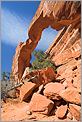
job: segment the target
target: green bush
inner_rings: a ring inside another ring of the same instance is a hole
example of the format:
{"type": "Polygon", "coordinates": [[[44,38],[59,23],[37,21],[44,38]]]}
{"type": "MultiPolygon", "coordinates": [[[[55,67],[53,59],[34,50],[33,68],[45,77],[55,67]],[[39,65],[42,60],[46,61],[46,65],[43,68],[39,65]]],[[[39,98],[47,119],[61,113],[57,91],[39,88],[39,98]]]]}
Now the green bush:
{"type": "Polygon", "coordinates": [[[52,67],[54,70],[55,71],[56,71],[56,67],[55,66],[52,62],[48,57],[47,54],[46,55],[43,51],[39,50],[38,51],[34,51],[33,54],[35,57],[35,59],[32,63],[32,65],[31,70],[40,69],[48,67],[52,67]]]}

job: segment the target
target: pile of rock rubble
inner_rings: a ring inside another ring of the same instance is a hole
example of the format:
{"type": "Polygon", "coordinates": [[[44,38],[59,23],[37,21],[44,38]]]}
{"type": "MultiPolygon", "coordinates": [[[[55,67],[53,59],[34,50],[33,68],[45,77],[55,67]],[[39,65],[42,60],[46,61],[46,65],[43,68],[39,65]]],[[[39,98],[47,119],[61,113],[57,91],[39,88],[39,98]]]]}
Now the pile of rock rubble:
{"type": "Polygon", "coordinates": [[[25,79],[24,79],[23,77],[23,83],[24,83],[21,87],[17,88],[19,95],[20,100],[21,102],[24,101],[29,102],[29,107],[28,111],[31,112],[36,112],[47,115],[48,116],[56,115],[56,117],[63,120],[63,119],[67,118],[69,120],[74,120],[72,119],[79,121],[80,119],[81,101],[81,95],[79,91],[74,87],[72,86],[74,85],[69,86],[64,82],[62,82],[55,79],[59,76],[56,74],[55,74],[52,68],[49,67],[41,70],[35,70],[30,73],[31,72],[26,72],[25,76],[25,79]],[[29,78],[35,75],[36,74],[38,74],[38,76],[34,79],[33,80],[28,82],[25,80],[27,78],[29,78]]]}

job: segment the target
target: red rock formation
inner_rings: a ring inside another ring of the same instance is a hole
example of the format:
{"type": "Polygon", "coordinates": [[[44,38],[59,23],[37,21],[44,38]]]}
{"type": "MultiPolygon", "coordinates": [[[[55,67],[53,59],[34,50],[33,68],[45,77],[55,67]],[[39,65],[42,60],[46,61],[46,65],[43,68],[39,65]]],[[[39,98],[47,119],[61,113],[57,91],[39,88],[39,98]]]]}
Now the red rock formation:
{"type": "Polygon", "coordinates": [[[30,72],[28,71],[27,73],[25,70],[26,74],[25,72],[22,78],[23,79],[30,78],[36,76],[38,76],[36,78],[31,81],[35,83],[38,85],[44,84],[44,85],[54,80],[55,82],[55,80],[57,76],[58,75],[54,72],[53,68],[49,67],[46,67],[48,68],[44,68],[39,70],[34,70],[30,72]]]}
{"type": "Polygon", "coordinates": [[[71,60],[72,58],[76,58],[80,56],[80,49],[81,51],[80,42],[80,34],[79,29],[75,29],[75,27],[73,30],[72,25],[70,25],[67,29],[63,35],[62,37],[61,35],[61,38],[55,46],[45,52],[49,53],[52,60],[53,61],[54,61],[56,65],[59,65],[64,64],[71,60]]]}
{"type": "MultiPolygon", "coordinates": [[[[56,116],[56,118],[52,121],[56,120],[63,119],[63,121],[72,120],[76,119],[78,121],[80,120],[81,98],[81,87],[80,83],[81,53],[81,46],[80,42],[81,38],[80,36],[81,32],[81,9],[81,2],[79,1],[62,1],[46,0],[42,0],[38,9],[30,25],[28,33],[29,35],[29,39],[24,43],[20,43],[17,47],[15,55],[13,60],[12,71],[15,76],[15,80],[21,80],[22,82],[21,78],[25,80],[25,78],[29,78],[36,75],[39,76],[32,81],[30,81],[35,83],[27,83],[25,84],[20,88],[17,89],[20,91],[20,96],[21,100],[27,100],[27,96],[32,95],[33,90],[35,90],[35,87],[37,83],[38,85],[39,90],[37,89],[36,93],[34,93],[29,104],[29,110],[28,115],[30,112],[37,112],[42,113],[47,115],[53,113],[54,117],[56,116]],[[50,26],[54,29],[59,30],[60,30],[59,34],[58,34],[53,43],[46,51],[46,52],[57,67],[57,74],[59,74],[58,78],[54,72],[53,72],[52,68],[48,68],[40,70],[37,71],[37,70],[30,72],[29,71],[30,62],[31,54],[34,49],[37,45],[40,38],[43,30],[50,26]],[[55,83],[51,82],[54,80],[55,83]]],[[[25,119],[28,120],[28,117],[25,116],[25,119]]],[[[24,109],[24,113],[26,109],[25,110],[26,106],[22,110],[24,109]]],[[[17,113],[17,109],[16,107],[16,111],[17,113]]],[[[9,118],[10,120],[10,115],[9,118]]]]}
{"type": "Polygon", "coordinates": [[[73,117],[71,113],[69,112],[68,112],[67,116],[71,121],[73,118],[73,117]]]}
{"type": "Polygon", "coordinates": [[[67,110],[67,105],[62,105],[57,109],[56,114],[57,117],[62,119],[62,117],[63,119],[66,114],[67,110]]]}
{"type": "Polygon", "coordinates": [[[66,101],[76,104],[81,105],[81,96],[78,92],[76,88],[72,87],[68,87],[67,89],[61,91],[59,95],[66,101]]]}
{"type": "Polygon", "coordinates": [[[44,29],[49,26],[50,26],[55,29],[60,30],[63,26],[67,26],[74,23],[74,24],[80,21],[80,2],[75,2],[71,1],[73,2],[65,1],[60,1],[46,0],[42,0],[40,5],[30,25],[28,33],[30,38],[33,40],[37,40],[40,39],[41,34],[43,30],[44,29]]]}
{"type": "Polygon", "coordinates": [[[69,106],[69,110],[72,115],[74,116],[76,120],[80,121],[80,115],[81,107],[76,105],[70,104],[69,106]]]}
{"type": "MultiPolygon", "coordinates": [[[[29,37],[29,39],[24,43],[19,43],[21,44],[17,47],[15,56],[14,57],[12,69],[14,76],[15,74],[15,79],[20,80],[22,79],[20,78],[29,78],[36,75],[40,76],[38,78],[33,80],[33,82],[37,84],[37,80],[38,81],[38,85],[44,84],[44,85],[50,82],[54,79],[58,80],[61,82],[58,84],[64,85],[65,89],[63,90],[57,86],[57,89],[51,88],[52,87],[49,88],[50,92],[50,94],[48,90],[48,94],[51,100],[53,95],[53,93],[51,96],[51,89],[54,93],[55,90],[55,92],[60,89],[59,97],[60,95],[66,102],[80,105],[81,103],[80,97],[81,97],[80,93],[81,93],[80,77],[81,51],[81,42],[80,44],[81,38],[81,2],[79,1],[60,1],[46,0],[42,0],[36,13],[29,27],[28,33],[29,37]],[[57,36],[51,46],[47,49],[45,53],[49,54],[49,57],[54,63],[58,68],[57,67],[57,72],[59,75],[60,76],[56,77],[51,69],[44,69],[36,71],[31,72],[28,72],[28,68],[30,65],[30,60],[32,51],[34,50],[37,45],[39,40],[40,40],[42,32],[45,28],[49,27],[50,25],[53,29],[60,30],[57,36]]],[[[35,95],[33,95],[33,101],[36,101],[35,98],[39,99],[39,96],[35,95]]],[[[73,117],[74,115],[74,113],[71,112],[73,110],[72,106],[70,112],[73,117]]],[[[34,112],[36,109],[38,112],[38,109],[35,105],[35,108],[33,108],[34,112]]],[[[75,115],[78,116],[78,117],[74,117],[78,120],[79,120],[79,114],[77,112],[78,115],[75,115]]],[[[61,103],[63,102],[59,101],[60,105],[59,106],[63,104],[61,103]]],[[[40,109],[42,104],[42,102],[39,106],[40,109]]],[[[46,89],[45,87],[45,90],[41,92],[43,92],[43,94],[46,89]]],[[[76,113],[76,110],[74,108],[75,113],[76,113]]],[[[43,99],[43,96],[40,98],[43,99]]],[[[63,113],[62,118],[64,115],[63,113]]]]}
{"type": "Polygon", "coordinates": [[[45,114],[47,114],[48,115],[52,109],[54,105],[53,101],[52,101],[48,99],[44,96],[40,94],[36,93],[34,93],[31,100],[29,107],[29,110],[33,112],[34,111],[35,112],[39,112],[45,114]]]}
{"type": "MultiPolygon", "coordinates": [[[[54,43],[47,51],[47,53],[49,53],[56,64],[60,65],[62,61],[58,62],[58,56],[62,55],[63,56],[62,52],[66,53],[64,55],[67,55],[71,51],[73,52],[72,46],[71,48],[70,45],[72,45],[77,41],[75,40],[79,40],[80,36],[79,29],[80,31],[80,17],[81,17],[80,13],[81,3],[78,1],[60,1],[46,0],[42,0],[38,9],[30,25],[28,33],[30,39],[23,44],[22,45],[21,50],[20,47],[19,45],[17,49],[18,51],[19,50],[20,53],[17,54],[17,51],[16,52],[13,62],[12,71],[16,78],[14,79],[18,79],[20,80],[24,71],[26,67],[30,65],[30,60],[31,54],[34,49],[37,45],[40,38],[43,30],[48,27],[50,26],[54,29],[59,30],[63,27],[66,27],[63,30],[56,39],[54,43]],[[72,25],[72,27],[68,27],[71,23],[72,25]],[[22,54],[23,52],[22,50],[25,50],[24,54],[22,54]],[[70,48],[68,51],[68,45],[70,48]],[[26,50],[25,48],[26,46],[26,50]],[[66,49],[66,52],[65,51],[66,49]],[[18,55],[19,54],[19,57],[18,55]]],[[[80,55],[79,52],[80,54],[79,50],[76,49],[76,51],[75,53],[70,55],[68,58],[69,59],[72,57],[77,57],[77,55],[80,55]]],[[[66,57],[66,56],[62,59],[60,60],[64,60],[66,57]]],[[[77,48],[78,46],[80,46],[78,42],[77,48]]],[[[80,47],[79,48],[80,50],[80,47]]]]}
{"type": "Polygon", "coordinates": [[[25,82],[24,85],[21,86],[20,91],[20,101],[27,100],[29,96],[30,96],[34,93],[33,92],[36,88],[36,84],[35,84],[31,82],[25,82]]]}
{"type": "Polygon", "coordinates": [[[29,47],[30,45],[30,40],[26,41],[25,43],[23,42],[19,42],[21,43],[17,46],[15,55],[13,60],[12,71],[14,76],[15,74],[15,80],[17,81],[19,77],[19,81],[20,80],[22,76],[25,69],[25,67],[29,66],[29,65],[31,54],[28,49],[31,47],[29,47]],[[28,50],[28,55],[27,53],[28,50]]]}
{"type": "Polygon", "coordinates": [[[54,100],[60,100],[61,98],[59,94],[59,92],[60,92],[65,89],[64,85],[60,83],[48,83],[45,87],[44,91],[44,95],[48,98],[54,100]]]}

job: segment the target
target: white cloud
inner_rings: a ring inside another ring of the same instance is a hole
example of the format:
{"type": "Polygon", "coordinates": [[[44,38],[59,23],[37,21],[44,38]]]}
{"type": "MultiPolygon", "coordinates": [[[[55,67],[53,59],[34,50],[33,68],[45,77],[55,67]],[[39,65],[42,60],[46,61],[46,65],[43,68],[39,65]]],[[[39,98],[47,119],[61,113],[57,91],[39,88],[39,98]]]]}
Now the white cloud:
{"type": "MultiPolygon", "coordinates": [[[[1,37],[3,42],[6,43],[13,45],[17,46],[16,45],[21,41],[25,41],[28,37],[27,32],[28,26],[29,28],[30,20],[27,18],[22,17],[24,18],[22,18],[15,13],[11,11],[10,11],[7,9],[2,9],[1,14],[1,37]]],[[[41,38],[36,48],[37,49],[41,49],[46,50],[53,41],[56,35],[57,35],[57,30],[56,32],[53,28],[52,30],[49,26],[49,28],[45,29],[42,34],[41,38]]]]}
{"type": "Polygon", "coordinates": [[[17,15],[17,14],[12,12],[7,9],[2,9],[1,14],[1,38],[4,43],[9,43],[7,44],[15,45],[19,43],[17,42],[24,41],[28,38],[27,36],[27,31],[29,20],[27,19],[26,21],[25,18],[22,18],[17,15]]]}

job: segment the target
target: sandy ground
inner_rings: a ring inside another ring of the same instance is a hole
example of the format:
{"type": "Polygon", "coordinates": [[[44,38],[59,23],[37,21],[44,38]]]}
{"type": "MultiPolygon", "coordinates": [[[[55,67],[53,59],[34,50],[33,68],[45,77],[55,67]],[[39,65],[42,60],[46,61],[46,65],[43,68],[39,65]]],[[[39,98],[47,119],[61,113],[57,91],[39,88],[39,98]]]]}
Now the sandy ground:
{"type": "MultiPolygon", "coordinates": [[[[51,116],[47,116],[39,113],[34,112],[36,113],[32,113],[32,115],[29,115],[27,114],[28,108],[29,103],[25,102],[19,102],[19,100],[15,99],[11,100],[13,99],[9,99],[8,98],[7,103],[4,103],[2,100],[1,111],[1,117],[2,121],[28,121],[26,120],[33,121],[31,120],[36,121],[38,120],[43,121],[56,121],[57,122],[57,119],[59,122],[59,120],[55,115],[51,116]]],[[[64,121],[66,121],[65,119],[64,121]]]]}
{"type": "Polygon", "coordinates": [[[14,101],[10,100],[10,102],[8,99],[7,103],[2,103],[1,114],[1,118],[3,121],[7,121],[16,120],[16,121],[25,119],[27,116],[26,112],[28,107],[28,103],[22,102],[23,103],[17,102],[15,99],[14,101]]]}

